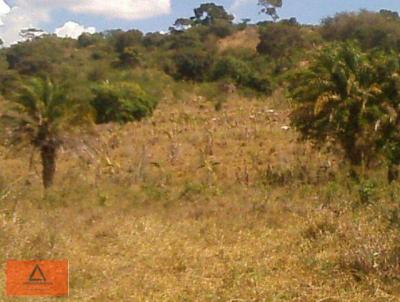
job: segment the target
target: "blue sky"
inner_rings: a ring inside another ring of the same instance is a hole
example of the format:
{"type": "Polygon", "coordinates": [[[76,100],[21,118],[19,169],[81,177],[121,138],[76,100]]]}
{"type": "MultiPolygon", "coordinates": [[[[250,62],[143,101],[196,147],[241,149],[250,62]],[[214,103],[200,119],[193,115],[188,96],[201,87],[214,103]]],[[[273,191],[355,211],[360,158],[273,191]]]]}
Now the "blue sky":
{"type": "MultiPolygon", "coordinates": [[[[193,15],[193,8],[197,7],[202,3],[211,1],[189,0],[0,0],[0,37],[8,44],[18,40],[18,34],[20,29],[32,26],[41,28],[52,33],[58,28],[56,32],[60,35],[76,37],[79,33],[86,31],[90,32],[116,28],[128,29],[137,28],[143,31],[166,31],[171,24],[179,17],[188,17],[193,15]]],[[[400,0],[284,0],[284,6],[280,11],[281,18],[296,17],[301,23],[319,23],[322,18],[344,11],[357,11],[361,9],[378,10],[383,8],[392,10],[400,11],[400,0]]],[[[219,0],[214,2],[223,6],[239,19],[248,17],[255,21],[264,20],[265,16],[259,14],[259,8],[256,0],[219,0]]]]}
{"type": "MultiPolygon", "coordinates": [[[[239,1],[242,5],[237,5],[234,0],[213,1],[179,0],[173,0],[171,14],[143,20],[108,20],[101,19],[88,15],[78,15],[69,13],[61,10],[56,15],[56,20],[61,20],[65,21],[74,19],[84,23],[88,26],[94,26],[100,30],[115,28],[138,28],[144,31],[152,31],[167,30],[170,25],[178,18],[192,16],[194,8],[205,2],[213,2],[217,4],[222,5],[232,13],[239,19],[248,17],[254,20],[263,20],[264,16],[259,14],[259,8],[257,5],[257,0],[239,1]]],[[[280,11],[281,17],[295,17],[300,21],[304,23],[319,23],[322,18],[343,11],[356,11],[364,8],[371,10],[379,10],[383,8],[400,11],[400,0],[286,0],[284,6],[280,11]]],[[[57,24],[48,24],[49,30],[57,24]]]]}

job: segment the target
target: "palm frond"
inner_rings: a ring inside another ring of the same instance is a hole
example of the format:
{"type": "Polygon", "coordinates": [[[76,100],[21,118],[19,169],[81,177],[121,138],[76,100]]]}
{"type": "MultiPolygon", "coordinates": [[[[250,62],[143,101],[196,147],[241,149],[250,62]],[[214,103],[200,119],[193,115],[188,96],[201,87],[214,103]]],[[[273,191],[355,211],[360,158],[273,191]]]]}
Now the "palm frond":
{"type": "Polygon", "coordinates": [[[49,79],[44,79],[34,78],[27,83],[21,86],[13,101],[8,101],[5,111],[0,120],[12,130],[14,136],[19,136],[15,133],[20,132],[21,136],[29,137],[28,140],[32,141],[34,145],[39,146],[48,139],[55,141],[60,137],[61,133],[69,131],[84,124],[90,124],[91,118],[90,110],[85,102],[77,101],[73,100],[68,97],[68,88],[53,82],[49,79]]]}

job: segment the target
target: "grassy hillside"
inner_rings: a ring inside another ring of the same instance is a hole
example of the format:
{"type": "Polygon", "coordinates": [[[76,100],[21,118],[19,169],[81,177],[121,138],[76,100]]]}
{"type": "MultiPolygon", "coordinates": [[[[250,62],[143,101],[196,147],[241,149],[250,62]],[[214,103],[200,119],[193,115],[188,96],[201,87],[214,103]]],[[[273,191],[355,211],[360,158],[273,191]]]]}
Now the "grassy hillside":
{"type": "Polygon", "coordinates": [[[315,26],[299,24],[295,18],[257,24],[233,23],[234,17],[215,4],[202,4],[191,17],[177,19],[168,33],[112,30],[94,34],[82,34],[77,40],[49,35],[0,49],[0,247],[0,301],[14,301],[5,296],[5,266],[8,259],[68,259],[70,263],[70,301],[368,301],[400,301],[400,56],[400,18],[397,13],[384,10],[378,13],[365,12],[339,14],[315,26]]]}
{"type": "MultiPolygon", "coordinates": [[[[69,259],[71,270],[71,301],[395,301],[400,298],[400,287],[395,277],[400,273],[398,233],[399,218],[391,214],[397,214],[400,186],[380,184],[378,191],[371,187],[361,188],[348,180],[344,172],[337,172],[339,162],[334,155],[313,151],[309,145],[298,143],[296,133],[287,127],[288,105],[279,91],[272,98],[252,101],[232,94],[220,113],[216,112],[209,101],[190,93],[182,103],[162,102],[151,119],[123,126],[111,125],[96,127],[97,135],[88,137],[78,150],[65,148],[60,156],[59,170],[54,188],[44,194],[40,182],[38,158],[34,158],[29,170],[30,154],[1,149],[0,190],[0,245],[7,248],[0,249],[0,271],[4,272],[6,259],[69,259]]],[[[4,296],[5,275],[0,273],[0,301],[13,301],[4,296]]]]}
{"type": "Polygon", "coordinates": [[[258,44],[260,43],[259,33],[257,27],[250,27],[245,29],[223,39],[219,40],[219,51],[223,51],[231,49],[249,49],[255,52],[258,44]]]}

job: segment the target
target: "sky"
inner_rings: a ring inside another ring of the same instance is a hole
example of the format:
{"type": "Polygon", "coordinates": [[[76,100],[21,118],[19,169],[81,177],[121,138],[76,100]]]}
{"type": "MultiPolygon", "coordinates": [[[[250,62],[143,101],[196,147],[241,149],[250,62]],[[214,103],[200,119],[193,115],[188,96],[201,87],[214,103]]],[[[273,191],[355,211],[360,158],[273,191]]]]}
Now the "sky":
{"type": "MultiPolygon", "coordinates": [[[[110,29],[139,29],[145,32],[166,31],[178,17],[192,17],[194,8],[205,2],[212,2],[222,5],[240,21],[243,18],[251,18],[253,22],[267,19],[265,15],[259,14],[259,8],[256,0],[210,0],[206,1],[196,0],[0,0],[0,37],[7,46],[17,42],[21,39],[19,35],[20,30],[33,27],[42,29],[48,33],[54,33],[61,37],[69,37],[76,38],[83,32],[95,33],[110,29]]],[[[361,9],[376,11],[383,9],[388,9],[400,12],[400,0],[284,0],[284,7],[278,12],[282,18],[296,17],[301,23],[316,24],[325,17],[333,15],[338,12],[349,11],[357,11],[361,9]]]]}

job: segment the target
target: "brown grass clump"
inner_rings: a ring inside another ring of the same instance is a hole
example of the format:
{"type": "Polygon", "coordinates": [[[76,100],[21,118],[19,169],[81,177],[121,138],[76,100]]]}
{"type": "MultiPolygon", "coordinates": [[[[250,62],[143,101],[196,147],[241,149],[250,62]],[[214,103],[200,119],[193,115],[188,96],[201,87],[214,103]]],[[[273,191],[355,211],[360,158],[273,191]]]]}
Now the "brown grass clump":
{"type": "MultiPolygon", "coordinates": [[[[6,259],[69,259],[71,270],[71,295],[68,301],[396,301],[400,299],[399,266],[399,186],[378,183],[367,194],[347,178],[334,155],[316,151],[309,145],[298,142],[296,133],[288,127],[288,109],[281,98],[255,101],[234,97],[217,113],[210,103],[198,98],[175,104],[162,103],[152,119],[124,126],[99,126],[97,137],[83,138],[77,151],[64,150],[61,156],[55,188],[45,194],[41,190],[38,158],[33,158],[33,166],[29,168],[30,153],[15,154],[5,149],[0,149],[0,270],[4,272],[6,259]]],[[[5,274],[0,272],[0,301],[13,301],[4,296],[5,274]]]]}

